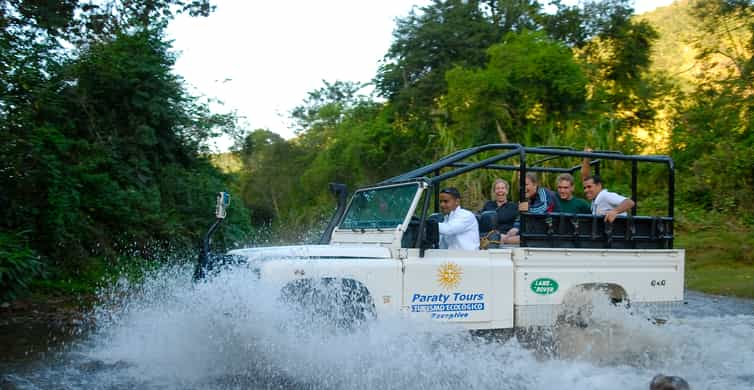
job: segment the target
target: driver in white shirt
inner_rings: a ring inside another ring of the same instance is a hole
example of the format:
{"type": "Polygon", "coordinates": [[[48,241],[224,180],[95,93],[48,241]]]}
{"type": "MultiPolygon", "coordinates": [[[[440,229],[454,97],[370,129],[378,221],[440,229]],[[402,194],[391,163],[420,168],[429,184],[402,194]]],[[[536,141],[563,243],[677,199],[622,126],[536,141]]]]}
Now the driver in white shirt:
{"type": "Polygon", "coordinates": [[[460,193],[455,187],[449,187],[440,191],[440,208],[445,217],[443,222],[439,223],[440,243],[440,248],[447,249],[475,250],[479,249],[479,243],[480,239],[477,219],[472,212],[460,207],[460,193]]]}

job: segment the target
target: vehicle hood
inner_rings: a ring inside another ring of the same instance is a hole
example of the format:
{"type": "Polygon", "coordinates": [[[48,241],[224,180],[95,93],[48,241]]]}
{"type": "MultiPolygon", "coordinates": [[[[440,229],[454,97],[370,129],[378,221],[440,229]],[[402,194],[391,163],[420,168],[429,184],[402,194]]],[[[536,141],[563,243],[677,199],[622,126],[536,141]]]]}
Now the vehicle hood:
{"type": "Polygon", "coordinates": [[[390,249],[375,245],[301,245],[296,246],[257,247],[233,250],[228,252],[229,255],[243,256],[253,260],[258,260],[278,258],[391,258],[390,249]]]}

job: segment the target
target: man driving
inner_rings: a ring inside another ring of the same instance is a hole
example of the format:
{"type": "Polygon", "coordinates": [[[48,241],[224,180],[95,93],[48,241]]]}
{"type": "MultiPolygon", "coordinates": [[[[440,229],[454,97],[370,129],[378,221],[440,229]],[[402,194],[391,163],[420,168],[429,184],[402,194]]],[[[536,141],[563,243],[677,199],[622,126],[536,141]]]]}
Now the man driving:
{"type": "Polygon", "coordinates": [[[441,190],[439,195],[440,203],[440,208],[445,217],[443,222],[439,223],[440,243],[440,249],[478,250],[480,239],[477,218],[469,211],[460,207],[461,194],[455,187],[449,187],[441,190]]]}

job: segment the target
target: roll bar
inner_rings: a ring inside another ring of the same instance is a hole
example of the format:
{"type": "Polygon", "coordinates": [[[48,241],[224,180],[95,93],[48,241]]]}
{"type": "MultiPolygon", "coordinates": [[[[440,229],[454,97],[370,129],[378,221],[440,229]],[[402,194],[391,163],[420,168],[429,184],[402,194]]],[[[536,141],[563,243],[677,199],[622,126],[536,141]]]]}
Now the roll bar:
{"type": "MultiPolygon", "coordinates": [[[[527,171],[538,172],[573,173],[579,170],[581,166],[561,167],[544,167],[541,163],[564,157],[572,157],[591,158],[590,165],[595,166],[595,173],[599,175],[599,167],[602,160],[630,161],[632,165],[631,170],[631,199],[637,202],[637,186],[638,166],[640,162],[666,165],[668,169],[668,208],[667,217],[674,218],[674,188],[675,182],[673,161],[670,157],[662,155],[647,156],[643,155],[627,155],[614,151],[598,151],[586,152],[567,147],[528,147],[518,144],[487,144],[458,151],[446,156],[435,162],[383,181],[379,184],[390,184],[423,178],[433,186],[435,191],[435,209],[437,209],[440,183],[476,169],[487,169],[513,171],[519,171],[523,177],[527,171]],[[497,149],[500,153],[480,161],[467,161],[475,156],[497,149]],[[533,155],[546,157],[534,161],[531,166],[527,166],[527,156],[533,155]],[[511,159],[518,156],[517,164],[499,164],[502,160],[511,159]]],[[[525,199],[525,183],[520,181],[519,198],[525,199]]],[[[632,214],[637,213],[634,206],[632,214]]]]}

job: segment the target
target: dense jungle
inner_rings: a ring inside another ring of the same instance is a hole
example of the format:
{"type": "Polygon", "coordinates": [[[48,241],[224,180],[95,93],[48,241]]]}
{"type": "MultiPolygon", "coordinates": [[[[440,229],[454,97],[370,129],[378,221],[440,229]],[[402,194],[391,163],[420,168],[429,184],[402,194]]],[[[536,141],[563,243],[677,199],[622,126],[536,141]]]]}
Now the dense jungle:
{"type": "MultiPolygon", "coordinates": [[[[229,217],[213,244],[219,248],[316,240],[335,206],[327,184],[341,181],[353,189],[428,163],[461,148],[488,143],[519,143],[529,146],[552,145],[670,156],[676,161],[676,245],[687,249],[687,288],[705,292],[754,298],[754,213],[750,207],[754,190],[754,0],[682,0],[648,13],[634,16],[631,0],[585,1],[573,6],[554,0],[548,10],[536,0],[436,0],[396,20],[392,43],[372,81],[327,80],[289,111],[297,136],[286,140],[270,129],[245,129],[235,115],[212,112],[211,97],[190,95],[185,81],[172,70],[177,58],[165,29],[178,14],[209,17],[214,9],[210,0],[104,1],[32,1],[0,0],[0,245],[0,303],[89,293],[124,276],[137,281],[146,271],[168,263],[194,261],[201,236],[211,222],[215,191],[226,190],[233,196],[229,217]],[[236,139],[230,153],[212,154],[206,142],[222,133],[236,139]]],[[[651,215],[664,207],[664,173],[646,168],[640,172],[638,213],[651,215]]],[[[464,193],[464,205],[477,210],[488,196],[493,176],[474,176],[454,182],[464,193]]],[[[609,189],[627,192],[630,168],[617,164],[604,167],[609,189]]],[[[554,177],[544,177],[546,185],[553,186],[554,177]]]]}

